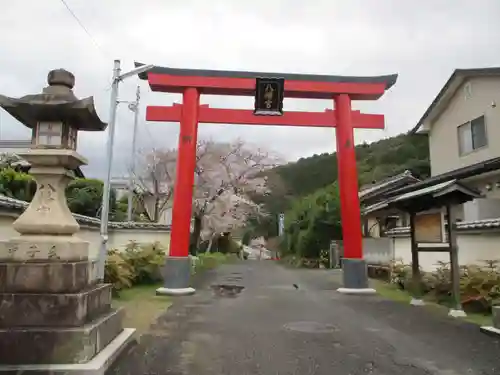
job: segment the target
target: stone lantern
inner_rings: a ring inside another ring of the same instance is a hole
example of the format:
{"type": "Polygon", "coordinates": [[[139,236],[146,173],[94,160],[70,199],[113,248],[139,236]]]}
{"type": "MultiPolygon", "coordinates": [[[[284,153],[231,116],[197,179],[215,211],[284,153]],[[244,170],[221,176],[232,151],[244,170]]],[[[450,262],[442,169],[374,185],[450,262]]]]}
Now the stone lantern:
{"type": "Polygon", "coordinates": [[[40,94],[28,95],[18,99],[0,96],[0,106],[23,124],[32,129],[32,144],[29,150],[18,155],[31,164],[30,172],[36,180],[37,190],[30,204],[12,225],[19,235],[9,240],[0,242],[0,371],[13,368],[27,373],[31,370],[44,372],[55,364],[66,374],[74,370],[85,372],[101,371],[132,336],[134,330],[122,328],[123,310],[111,308],[111,285],[99,283],[95,270],[96,261],[90,257],[89,243],[75,236],[80,227],[67,206],[65,190],[73,175],[71,171],[86,163],[86,159],[76,152],[78,131],[103,131],[107,125],[100,120],[96,113],[92,97],[80,100],[76,98],[72,90],[75,82],[73,73],[60,69],[51,71],[48,75],[48,85],[40,94]]]}

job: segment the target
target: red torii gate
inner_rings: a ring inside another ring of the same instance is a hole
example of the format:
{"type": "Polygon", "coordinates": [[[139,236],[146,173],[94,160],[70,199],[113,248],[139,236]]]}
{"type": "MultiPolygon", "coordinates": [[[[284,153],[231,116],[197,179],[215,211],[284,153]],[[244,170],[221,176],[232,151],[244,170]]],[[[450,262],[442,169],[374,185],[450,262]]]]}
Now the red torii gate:
{"type": "Polygon", "coordinates": [[[344,287],[338,291],[350,293],[362,293],[373,292],[368,286],[366,267],[363,259],[360,210],[358,194],[358,186],[353,128],[384,129],[384,115],[366,114],[351,110],[351,100],[377,100],[396,82],[397,75],[369,77],[354,77],[296,74],[259,73],[248,72],[181,69],[155,67],[148,72],[138,76],[142,79],[147,79],[153,92],[183,93],[183,103],[170,106],[147,106],[146,117],[147,121],[180,122],[177,168],[174,192],[170,253],[164,269],[164,287],[157,290],[158,294],[190,294],[195,292],[189,285],[190,266],[189,253],[191,216],[198,123],[209,123],[286,126],[328,127],[336,128],[338,170],[344,252],[343,266],[344,272],[344,287]],[[327,109],[323,112],[285,112],[280,116],[258,116],[251,110],[211,108],[207,105],[199,105],[200,94],[244,96],[254,96],[256,92],[256,80],[261,77],[267,78],[278,77],[284,81],[284,96],[289,98],[334,99],[335,110],[327,109]]]}

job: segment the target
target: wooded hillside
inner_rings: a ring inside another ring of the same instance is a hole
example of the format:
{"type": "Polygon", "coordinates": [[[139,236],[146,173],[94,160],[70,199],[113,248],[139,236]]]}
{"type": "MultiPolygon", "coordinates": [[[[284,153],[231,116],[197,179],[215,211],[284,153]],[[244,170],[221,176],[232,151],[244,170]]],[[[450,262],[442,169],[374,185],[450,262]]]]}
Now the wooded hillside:
{"type": "MultiPolygon", "coordinates": [[[[277,236],[277,214],[290,210],[299,200],[306,199],[308,195],[317,194],[318,190],[326,188],[333,184],[337,179],[337,153],[325,154],[300,159],[296,162],[287,164],[273,169],[267,172],[271,192],[268,196],[254,198],[259,203],[263,203],[266,209],[270,214],[268,218],[257,225],[252,223],[256,235],[262,235],[272,237],[277,236]]],[[[394,137],[380,140],[370,144],[366,143],[356,146],[357,163],[360,186],[389,177],[410,169],[414,175],[422,179],[429,177],[430,173],[428,142],[427,136],[419,135],[400,134],[394,137]]]]}
{"type": "MultiPolygon", "coordinates": [[[[408,169],[421,178],[427,178],[430,174],[428,143],[427,136],[402,134],[397,136],[380,140],[370,144],[366,143],[356,146],[357,161],[360,186],[375,181],[383,179],[402,172],[408,169]]],[[[291,194],[296,197],[304,196],[312,193],[331,184],[337,180],[337,153],[316,155],[308,158],[303,158],[294,163],[290,163],[272,170],[279,175],[291,194]]]]}

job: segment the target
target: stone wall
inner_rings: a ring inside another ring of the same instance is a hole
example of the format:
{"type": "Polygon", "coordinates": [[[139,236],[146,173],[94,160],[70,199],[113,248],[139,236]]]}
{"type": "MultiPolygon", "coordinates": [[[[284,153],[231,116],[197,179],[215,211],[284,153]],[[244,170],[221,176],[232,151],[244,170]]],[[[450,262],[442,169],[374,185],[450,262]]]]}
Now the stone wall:
{"type": "MultiPolygon", "coordinates": [[[[158,242],[162,244],[168,253],[170,238],[170,226],[151,223],[142,223],[110,222],[108,226],[109,238],[108,243],[110,248],[124,249],[127,244],[132,241],[139,243],[147,243],[158,242]]],[[[0,239],[7,240],[19,234],[12,228],[12,224],[25,208],[27,203],[22,201],[0,196],[0,239]]],[[[80,226],[80,231],[77,236],[90,243],[91,256],[97,259],[101,241],[99,229],[100,223],[99,219],[78,215],[74,215],[80,226]]]]}

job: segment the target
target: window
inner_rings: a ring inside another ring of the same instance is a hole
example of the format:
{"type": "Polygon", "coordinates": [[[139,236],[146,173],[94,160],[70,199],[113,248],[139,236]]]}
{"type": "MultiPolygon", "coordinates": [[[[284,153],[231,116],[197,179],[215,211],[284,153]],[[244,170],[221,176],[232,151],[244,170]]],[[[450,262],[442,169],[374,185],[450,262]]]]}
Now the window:
{"type": "Polygon", "coordinates": [[[487,146],[487,141],[486,126],[484,116],[480,116],[482,117],[477,118],[458,127],[458,133],[459,151],[460,155],[464,155],[480,148],[487,146]]]}

